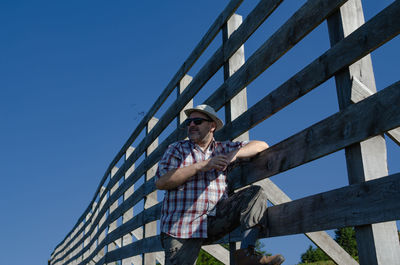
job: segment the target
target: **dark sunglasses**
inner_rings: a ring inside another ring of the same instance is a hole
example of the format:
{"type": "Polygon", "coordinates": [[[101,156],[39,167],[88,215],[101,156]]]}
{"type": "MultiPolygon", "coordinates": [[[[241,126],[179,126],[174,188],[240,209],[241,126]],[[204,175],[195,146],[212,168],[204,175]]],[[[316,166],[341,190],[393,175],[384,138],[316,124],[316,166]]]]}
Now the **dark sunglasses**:
{"type": "Polygon", "coordinates": [[[212,120],[201,118],[189,118],[184,121],[184,126],[186,126],[186,127],[190,125],[192,121],[196,125],[200,125],[205,121],[210,122],[214,121],[212,120]]]}

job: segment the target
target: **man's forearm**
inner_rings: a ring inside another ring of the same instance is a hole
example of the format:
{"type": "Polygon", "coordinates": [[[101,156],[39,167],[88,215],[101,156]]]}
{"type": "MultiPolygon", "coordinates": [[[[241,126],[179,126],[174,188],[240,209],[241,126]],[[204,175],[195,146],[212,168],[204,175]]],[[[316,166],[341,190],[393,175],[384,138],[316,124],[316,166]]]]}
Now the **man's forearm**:
{"type": "Polygon", "coordinates": [[[236,160],[237,159],[244,158],[248,158],[252,157],[268,148],[269,147],[267,143],[263,141],[259,141],[255,140],[253,141],[251,141],[246,145],[239,149],[235,155],[236,160]]]}
{"type": "Polygon", "coordinates": [[[173,189],[181,185],[186,182],[189,178],[193,176],[199,172],[199,167],[198,163],[194,164],[193,164],[186,167],[175,169],[169,171],[158,179],[156,182],[156,188],[162,190],[166,190],[173,189]]]}
{"type": "Polygon", "coordinates": [[[216,170],[224,170],[229,163],[229,161],[226,155],[218,155],[206,160],[198,162],[194,164],[181,168],[171,170],[162,176],[156,181],[156,185],[157,189],[166,190],[173,189],[181,185],[187,181],[191,177],[202,171],[203,172],[215,169],[216,170]]]}

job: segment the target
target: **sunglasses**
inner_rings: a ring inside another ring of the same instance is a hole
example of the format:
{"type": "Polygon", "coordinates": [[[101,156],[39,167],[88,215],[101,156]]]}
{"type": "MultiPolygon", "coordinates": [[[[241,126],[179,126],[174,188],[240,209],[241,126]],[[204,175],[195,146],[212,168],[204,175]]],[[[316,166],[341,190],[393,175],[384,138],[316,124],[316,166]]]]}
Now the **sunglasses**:
{"type": "Polygon", "coordinates": [[[184,121],[184,126],[186,126],[186,127],[190,125],[192,121],[196,125],[200,125],[205,121],[210,122],[214,121],[212,120],[201,118],[189,118],[184,121]]]}

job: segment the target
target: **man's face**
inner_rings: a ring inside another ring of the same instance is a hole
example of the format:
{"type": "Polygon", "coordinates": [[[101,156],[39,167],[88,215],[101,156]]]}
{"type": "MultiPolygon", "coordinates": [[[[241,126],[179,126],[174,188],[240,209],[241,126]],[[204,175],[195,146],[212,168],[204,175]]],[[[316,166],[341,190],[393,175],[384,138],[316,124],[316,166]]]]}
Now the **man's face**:
{"type": "MultiPolygon", "coordinates": [[[[188,134],[189,139],[198,144],[205,142],[211,137],[212,138],[214,130],[215,130],[215,122],[213,122],[203,121],[200,125],[196,125],[193,121],[187,126],[188,134]]],[[[192,112],[189,117],[190,118],[202,118],[207,120],[211,119],[208,116],[202,113],[198,112],[192,112]]]]}

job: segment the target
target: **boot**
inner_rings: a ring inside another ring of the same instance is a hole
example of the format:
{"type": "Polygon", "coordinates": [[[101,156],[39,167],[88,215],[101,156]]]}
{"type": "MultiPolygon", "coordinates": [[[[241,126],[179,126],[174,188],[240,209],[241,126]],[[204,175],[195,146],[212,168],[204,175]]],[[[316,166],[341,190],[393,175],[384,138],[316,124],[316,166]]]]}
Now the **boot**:
{"type": "Polygon", "coordinates": [[[263,264],[270,265],[279,265],[283,263],[285,259],[282,255],[278,254],[279,255],[269,256],[264,256],[255,252],[254,248],[248,248],[246,249],[240,249],[235,251],[234,255],[236,263],[236,265],[259,265],[263,264]]]}

